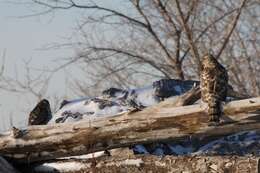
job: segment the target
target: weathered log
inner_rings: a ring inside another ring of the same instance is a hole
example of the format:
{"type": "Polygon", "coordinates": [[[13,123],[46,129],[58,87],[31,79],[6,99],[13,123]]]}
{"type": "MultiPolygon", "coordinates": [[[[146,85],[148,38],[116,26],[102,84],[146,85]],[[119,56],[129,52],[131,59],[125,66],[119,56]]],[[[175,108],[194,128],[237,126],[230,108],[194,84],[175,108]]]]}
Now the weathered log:
{"type": "Polygon", "coordinates": [[[0,173],[18,173],[18,171],[10,164],[2,157],[0,157],[0,173]]]}
{"type": "Polygon", "coordinates": [[[164,173],[172,172],[177,173],[189,172],[196,173],[216,173],[214,172],[223,173],[241,173],[243,172],[258,173],[259,165],[259,157],[245,156],[247,157],[225,156],[177,156],[168,156],[162,157],[164,158],[148,155],[144,156],[137,155],[129,157],[127,156],[115,157],[106,157],[93,159],[83,160],[79,160],[75,159],[54,161],[47,163],[41,164],[28,168],[36,173],[43,173],[48,171],[48,173],[56,172],[69,173],[98,172],[103,173],[126,172],[131,172],[140,173],[144,172],[159,173],[157,172],[164,173]]]}
{"type": "Polygon", "coordinates": [[[68,156],[85,154],[108,149],[130,146],[136,144],[160,141],[167,141],[189,136],[216,136],[234,133],[240,131],[260,129],[260,115],[254,114],[242,114],[242,113],[254,111],[260,109],[260,97],[231,102],[224,106],[224,110],[235,122],[224,124],[217,126],[208,126],[208,117],[205,112],[205,105],[196,105],[177,107],[167,106],[166,102],[146,109],[140,112],[128,113],[124,114],[92,121],[84,121],[75,123],[40,126],[34,126],[28,127],[25,134],[19,138],[15,138],[11,135],[4,135],[0,137],[0,154],[25,162],[30,162],[68,156]]]}

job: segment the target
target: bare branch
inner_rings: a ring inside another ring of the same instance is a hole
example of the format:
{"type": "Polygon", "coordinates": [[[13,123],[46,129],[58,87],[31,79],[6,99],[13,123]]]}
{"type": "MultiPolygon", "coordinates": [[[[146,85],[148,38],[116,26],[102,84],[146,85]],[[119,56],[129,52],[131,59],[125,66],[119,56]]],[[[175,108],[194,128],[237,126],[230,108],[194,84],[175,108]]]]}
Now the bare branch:
{"type": "MultiPolygon", "coordinates": [[[[146,22],[148,32],[150,32],[150,33],[158,44],[162,49],[165,53],[167,57],[167,58],[170,62],[170,63],[174,69],[176,64],[177,64],[177,60],[176,57],[173,57],[165,46],[160,39],[153,29],[153,28],[147,16],[146,16],[141,8],[139,3],[133,3],[135,6],[140,15],[143,17],[146,22]]],[[[184,79],[184,76],[181,70],[178,77],[181,79],[184,79]]]]}
{"type": "Polygon", "coordinates": [[[127,56],[136,58],[140,60],[142,62],[148,63],[150,65],[154,68],[159,71],[165,75],[165,77],[170,78],[170,76],[168,76],[168,74],[163,71],[162,67],[158,66],[159,65],[154,62],[140,55],[130,53],[130,52],[125,51],[121,49],[116,48],[115,50],[115,48],[111,48],[97,47],[90,47],[93,49],[97,51],[108,51],[115,52],[121,54],[123,54],[127,56]]]}
{"type": "Polygon", "coordinates": [[[3,75],[5,67],[5,62],[6,54],[6,50],[4,50],[2,56],[2,61],[0,69],[0,79],[2,75],[3,75]]]}
{"type": "Polygon", "coordinates": [[[221,55],[227,44],[228,43],[231,36],[236,26],[240,16],[243,8],[245,5],[247,1],[248,0],[243,0],[238,10],[238,12],[236,16],[234,18],[231,23],[231,27],[230,29],[227,33],[223,44],[218,52],[218,53],[216,57],[217,58],[219,58],[221,55]]]}
{"type": "MultiPolygon", "coordinates": [[[[193,56],[194,60],[195,59],[198,66],[198,69],[199,69],[201,65],[200,59],[199,55],[198,50],[195,44],[194,44],[192,31],[190,29],[187,23],[185,22],[185,18],[181,8],[180,4],[178,0],[175,0],[177,8],[180,18],[181,23],[184,30],[187,36],[189,45],[191,49],[193,56]]],[[[199,70],[198,70],[198,74],[199,74],[199,70]]]]}

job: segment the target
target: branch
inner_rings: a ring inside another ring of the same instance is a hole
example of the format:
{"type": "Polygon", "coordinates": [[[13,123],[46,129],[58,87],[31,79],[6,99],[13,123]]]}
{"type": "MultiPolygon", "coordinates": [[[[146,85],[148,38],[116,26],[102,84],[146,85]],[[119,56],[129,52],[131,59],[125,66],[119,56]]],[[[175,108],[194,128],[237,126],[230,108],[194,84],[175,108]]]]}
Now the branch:
{"type": "Polygon", "coordinates": [[[228,43],[231,36],[236,26],[240,16],[243,8],[245,5],[247,0],[243,0],[238,10],[238,12],[236,16],[231,23],[231,27],[225,38],[224,42],[218,53],[216,57],[218,59],[221,55],[227,44],[228,43]]]}
{"type": "MultiPolygon", "coordinates": [[[[213,21],[208,25],[200,32],[199,36],[197,36],[196,40],[195,38],[194,44],[198,42],[203,35],[204,37],[204,33],[205,35],[209,29],[214,25],[220,21],[227,16],[231,14],[238,9],[234,9],[230,11],[225,13],[221,16],[213,21]]],[[[183,61],[186,56],[190,50],[190,47],[188,47],[186,51],[185,51],[183,56],[181,57],[180,61],[183,61]]]]}
{"type": "Polygon", "coordinates": [[[2,62],[1,64],[2,64],[0,67],[0,79],[4,73],[5,67],[5,62],[6,54],[6,50],[4,50],[1,58],[2,62]]]}
{"type": "Polygon", "coordinates": [[[193,39],[193,35],[188,25],[185,21],[185,17],[182,11],[180,4],[178,0],[175,0],[177,6],[177,10],[180,16],[180,20],[183,28],[185,32],[188,39],[189,47],[191,48],[192,54],[197,63],[198,67],[198,73],[200,73],[200,70],[199,69],[201,65],[200,59],[197,47],[196,46],[194,43],[193,39]]]}
{"type": "Polygon", "coordinates": [[[180,58],[181,40],[181,31],[179,31],[166,8],[162,3],[160,0],[154,0],[154,4],[159,8],[159,11],[163,18],[169,26],[170,25],[173,29],[173,31],[170,31],[170,35],[172,36],[174,41],[175,41],[176,46],[175,50],[176,52],[175,57],[176,71],[178,75],[179,78],[183,80],[184,78],[184,76],[182,68],[182,60],[181,62],[179,58],[180,58]],[[173,36],[176,35],[175,37],[173,36]]]}
{"type": "Polygon", "coordinates": [[[178,31],[178,27],[177,29],[176,25],[169,14],[169,13],[166,9],[166,8],[162,3],[160,0],[153,0],[156,5],[159,9],[160,14],[161,14],[164,19],[174,30],[176,32],[178,31]]]}
{"type": "Polygon", "coordinates": [[[224,113],[230,115],[231,118],[235,120],[233,123],[225,124],[218,126],[208,126],[208,117],[205,112],[205,107],[199,105],[195,105],[180,107],[172,107],[170,100],[168,105],[164,103],[151,107],[139,112],[132,112],[121,115],[117,115],[112,117],[106,117],[91,121],[83,121],[74,123],[39,126],[30,126],[27,130],[21,131],[21,137],[15,139],[11,131],[7,134],[0,136],[0,153],[1,155],[10,157],[22,162],[32,162],[42,160],[46,160],[61,157],[91,153],[98,151],[129,146],[137,144],[157,142],[170,141],[190,136],[200,137],[215,136],[230,134],[242,131],[260,129],[260,120],[259,115],[253,114],[238,114],[240,113],[251,112],[260,109],[260,97],[231,102],[224,106],[224,113]]]}
{"type": "MultiPolygon", "coordinates": [[[[148,18],[144,13],[140,6],[139,2],[138,0],[134,2],[133,3],[133,4],[136,8],[139,13],[143,18],[145,20],[146,24],[147,28],[146,26],[147,31],[151,34],[154,39],[158,44],[162,50],[163,50],[166,55],[167,58],[170,62],[172,68],[174,69],[177,62],[176,59],[176,57],[172,57],[172,56],[165,45],[162,42],[159,37],[154,30],[148,18]]],[[[179,78],[183,78],[183,74],[180,75],[182,76],[178,76],[179,78]]]]}
{"type": "Polygon", "coordinates": [[[135,58],[143,62],[148,64],[166,76],[164,77],[170,78],[170,77],[166,72],[162,70],[162,67],[158,66],[159,65],[154,62],[150,60],[148,60],[144,57],[140,55],[134,54],[131,53],[121,49],[115,48],[98,47],[89,47],[92,49],[96,51],[104,51],[113,52],[135,58]]]}
{"type": "Polygon", "coordinates": [[[32,0],[36,3],[40,5],[45,6],[51,9],[67,9],[74,8],[89,9],[93,9],[100,10],[106,12],[108,12],[114,15],[118,16],[127,20],[142,27],[147,27],[146,24],[140,21],[130,17],[118,11],[111,9],[103,7],[96,5],[82,5],[78,4],[73,1],[70,1],[70,3],[65,3],[66,6],[50,5],[52,4],[41,2],[43,1],[36,0],[32,0]]]}

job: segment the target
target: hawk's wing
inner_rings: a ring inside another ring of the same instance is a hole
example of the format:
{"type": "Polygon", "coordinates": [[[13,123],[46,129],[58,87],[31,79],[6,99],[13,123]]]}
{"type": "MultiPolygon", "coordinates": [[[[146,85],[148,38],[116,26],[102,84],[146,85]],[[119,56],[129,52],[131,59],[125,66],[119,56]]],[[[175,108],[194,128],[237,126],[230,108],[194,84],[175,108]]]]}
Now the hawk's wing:
{"type": "Polygon", "coordinates": [[[215,76],[217,76],[216,81],[217,84],[215,89],[218,97],[221,101],[225,101],[227,96],[228,84],[228,74],[226,70],[223,66],[220,66],[217,73],[219,73],[215,76]]]}
{"type": "Polygon", "coordinates": [[[227,72],[223,66],[218,66],[217,68],[213,69],[201,69],[203,70],[201,74],[201,84],[200,82],[201,88],[201,92],[202,100],[205,102],[207,102],[210,95],[211,95],[218,98],[219,100],[224,101],[225,101],[227,94],[228,80],[228,76],[227,72]]]}

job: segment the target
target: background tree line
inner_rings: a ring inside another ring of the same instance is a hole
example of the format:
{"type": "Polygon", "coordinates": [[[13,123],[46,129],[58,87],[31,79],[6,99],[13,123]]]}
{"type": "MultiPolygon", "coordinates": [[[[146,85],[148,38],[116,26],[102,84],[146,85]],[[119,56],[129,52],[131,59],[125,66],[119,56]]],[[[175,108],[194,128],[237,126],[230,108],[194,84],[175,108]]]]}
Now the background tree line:
{"type": "MultiPolygon", "coordinates": [[[[69,87],[75,94],[80,96],[84,95],[89,96],[98,95],[102,90],[112,86],[122,88],[139,87],[158,79],[165,78],[190,79],[198,79],[199,74],[200,58],[208,51],[212,52],[227,69],[230,77],[230,84],[239,92],[252,96],[260,95],[260,27],[260,0],[133,0],[116,0],[117,6],[113,6],[98,0],[23,0],[22,3],[28,3],[39,10],[32,16],[43,15],[60,10],[81,10],[83,14],[76,28],[77,36],[64,44],[53,45],[49,48],[69,47],[75,50],[75,56],[63,60],[60,66],[50,71],[44,71],[38,76],[33,78],[28,65],[26,78],[21,81],[14,77],[8,77],[1,73],[0,85],[1,89],[11,92],[21,92],[26,91],[32,94],[38,100],[44,97],[48,87],[48,82],[56,72],[68,66],[77,66],[84,74],[83,78],[74,78],[69,87]]],[[[52,98],[58,103],[61,98],[52,98]]]]}

